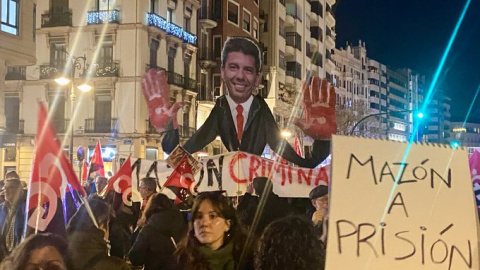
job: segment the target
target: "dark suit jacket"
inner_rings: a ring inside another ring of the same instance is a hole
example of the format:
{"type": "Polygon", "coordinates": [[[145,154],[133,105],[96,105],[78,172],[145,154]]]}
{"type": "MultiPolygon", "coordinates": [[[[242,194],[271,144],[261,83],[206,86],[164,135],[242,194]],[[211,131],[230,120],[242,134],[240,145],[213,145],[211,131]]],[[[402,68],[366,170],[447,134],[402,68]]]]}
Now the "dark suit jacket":
{"type": "MultiPolygon", "coordinates": [[[[254,96],[242,137],[241,144],[237,138],[237,133],[230,109],[227,100],[225,96],[221,96],[217,100],[215,105],[206,121],[185,144],[183,147],[190,153],[194,153],[202,149],[219,135],[226,148],[230,151],[242,151],[257,155],[261,155],[267,143],[276,152],[285,159],[294,163],[302,167],[314,168],[328,156],[330,149],[330,141],[315,141],[313,147],[312,158],[305,159],[297,155],[295,151],[281,135],[280,131],[270,110],[264,99],[258,96],[254,96]]],[[[162,143],[163,148],[167,153],[171,152],[178,143],[178,131],[167,133],[162,143]]]]}

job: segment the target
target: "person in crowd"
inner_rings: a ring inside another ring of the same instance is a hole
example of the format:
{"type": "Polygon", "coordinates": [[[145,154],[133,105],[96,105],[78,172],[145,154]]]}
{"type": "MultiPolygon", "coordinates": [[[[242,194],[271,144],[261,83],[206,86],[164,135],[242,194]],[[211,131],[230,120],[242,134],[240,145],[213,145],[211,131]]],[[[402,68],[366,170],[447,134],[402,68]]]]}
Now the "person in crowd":
{"type": "Polygon", "coordinates": [[[4,190],[5,196],[5,202],[0,205],[0,225],[2,229],[1,231],[0,254],[2,258],[11,252],[14,247],[18,245],[22,237],[25,223],[25,212],[26,198],[22,188],[21,181],[16,174],[9,175],[5,180],[4,190]]]}
{"type": "Polygon", "coordinates": [[[255,257],[254,261],[255,269],[260,270],[274,270],[278,269],[291,270],[315,270],[324,269],[325,257],[325,250],[322,244],[318,239],[313,225],[310,221],[303,217],[297,216],[290,216],[272,222],[264,231],[255,250],[255,257]]]}
{"type": "Polygon", "coordinates": [[[67,229],[68,248],[72,258],[76,270],[90,269],[94,270],[107,269],[131,269],[126,262],[118,258],[109,256],[108,249],[109,223],[111,212],[110,206],[98,198],[90,198],[88,201],[94,218],[95,216],[96,225],[95,225],[84,204],[79,209],[69,222],[67,229]]]}
{"type": "Polygon", "coordinates": [[[253,188],[256,194],[259,196],[258,199],[252,196],[252,189],[249,188],[238,206],[237,211],[240,219],[244,225],[250,228],[250,232],[253,232],[255,236],[260,236],[265,227],[272,222],[279,219],[294,213],[293,207],[289,204],[285,198],[281,198],[272,192],[272,188],[273,186],[271,181],[266,177],[257,177],[253,179],[253,188]],[[257,221],[255,223],[255,217],[257,217],[257,221]],[[258,206],[263,205],[263,208],[258,206]]]}
{"type": "Polygon", "coordinates": [[[150,177],[147,177],[140,179],[139,186],[139,192],[141,196],[142,200],[141,209],[142,213],[144,211],[147,204],[148,200],[152,195],[156,193],[156,189],[157,185],[156,182],[156,178],[150,177]]]}
{"type": "Polygon", "coordinates": [[[196,198],[192,210],[192,219],[189,223],[190,227],[189,232],[179,245],[172,269],[213,270],[253,269],[251,255],[248,249],[244,248],[245,235],[241,226],[236,219],[235,210],[230,203],[227,197],[223,196],[221,192],[201,192],[196,198]]]}
{"type": "Polygon", "coordinates": [[[316,229],[318,235],[324,243],[326,239],[328,219],[328,186],[324,185],[319,185],[311,190],[309,197],[312,203],[316,210],[312,216],[312,222],[316,229]]]}
{"type": "MultiPolygon", "coordinates": [[[[296,119],[295,123],[304,133],[315,139],[313,145],[312,158],[305,159],[299,156],[281,135],[280,130],[268,105],[262,97],[254,94],[262,79],[262,53],[257,43],[251,39],[243,37],[231,37],[224,44],[222,53],[221,74],[226,94],[217,98],[215,105],[205,122],[189,139],[183,146],[186,151],[193,153],[202,149],[219,136],[226,148],[230,151],[243,151],[257,155],[261,155],[267,143],[277,153],[287,160],[303,167],[313,168],[325,159],[329,153],[331,135],[336,132],[335,105],[335,91],[332,85],[328,88],[328,82],[324,79],[321,84],[317,76],[312,81],[312,100],[309,93],[305,95],[306,115],[307,120],[296,119]],[[318,98],[322,91],[322,99],[318,98]],[[327,95],[331,99],[327,103],[327,95]]],[[[179,143],[178,131],[175,126],[176,122],[170,127],[180,106],[179,102],[170,107],[168,85],[166,81],[164,72],[152,69],[146,73],[142,81],[142,88],[149,107],[150,118],[157,131],[166,133],[162,141],[162,146],[165,152],[170,153],[179,143]]],[[[303,91],[308,92],[309,86],[305,84],[303,91]]]]}
{"type": "Polygon", "coordinates": [[[0,180],[0,204],[4,203],[5,201],[5,195],[4,188],[5,182],[4,180],[0,180]]]}
{"type": "Polygon", "coordinates": [[[154,270],[166,269],[168,263],[171,262],[173,255],[180,240],[184,238],[188,228],[185,220],[179,210],[174,207],[170,199],[165,195],[161,193],[152,195],[146,207],[145,212],[146,224],[140,231],[130,251],[128,256],[133,266],[140,266],[144,265],[144,270],[154,270]]]}
{"type": "Polygon", "coordinates": [[[0,266],[0,270],[35,270],[39,269],[52,270],[74,270],[68,252],[68,245],[64,238],[54,234],[47,233],[45,234],[35,234],[30,236],[14,249],[10,255],[5,258],[0,266]]]}
{"type": "Polygon", "coordinates": [[[96,194],[100,195],[105,187],[108,185],[108,179],[105,177],[101,176],[97,176],[95,179],[95,184],[96,194]]]}
{"type": "Polygon", "coordinates": [[[95,193],[96,193],[95,185],[94,180],[94,178],[90,176],[88,176],[83,184],[83,186],[87,195],[89,195],[95,193]]]}

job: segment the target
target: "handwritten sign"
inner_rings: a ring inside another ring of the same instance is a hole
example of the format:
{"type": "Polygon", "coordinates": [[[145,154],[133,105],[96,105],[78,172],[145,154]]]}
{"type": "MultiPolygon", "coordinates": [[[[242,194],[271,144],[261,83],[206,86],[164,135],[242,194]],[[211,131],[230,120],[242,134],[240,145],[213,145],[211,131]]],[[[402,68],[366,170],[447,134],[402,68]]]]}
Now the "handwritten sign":
{"type": "Polygon", "coordinates": [[[455,150],[445,146],[421,145],[350,137],[334,136],[332,152],[332,184],[330,198],[330,213],[326,269],[367,269],[371,270],[398,269],[479,269],[478,242],[478,220],[468,166],[467,152],[461,148],[455,150]]]}
{"type": "MultiPolygon", "coordinates": [[[[327,184],[329,177],[329,169],[323,167],[316,169],[303,168],[290,166],[244,152],[230,152],[225,154],[199,159],[202,165],[194,177],[197,192],[207,191],[226,190],[229,196],[243,195],[245,193],[247,184],[251,183],[255,177],[263,176],[268,177],[273,181],[273,190],[279,197],[308,197],[309,192],[316,186],[320,184],[327,184]]],[[[157,161],[157,170],[160,186],[164,183],[173,170],[165,161],[157,161]]],[[[144,177],[148,171],[153,161],[141,160],[140,173],[140,177],[144,177]]]]}

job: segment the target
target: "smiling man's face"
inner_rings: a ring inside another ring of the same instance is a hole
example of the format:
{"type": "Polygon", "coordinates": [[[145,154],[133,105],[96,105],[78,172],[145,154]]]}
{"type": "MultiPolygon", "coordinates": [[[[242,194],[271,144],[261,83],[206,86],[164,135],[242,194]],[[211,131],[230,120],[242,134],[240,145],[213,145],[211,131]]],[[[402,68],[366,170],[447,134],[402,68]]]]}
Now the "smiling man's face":
{"type": "Polygon", "coordinates": [[[243,52],[229,52],[225,65],[221,70],[221,75],[230,96],[237,104],[246,102],[252,94],[252,91],[259,85],[261,77],[255,66],[255,60],[253,56],[244,54],[243,52]]]}

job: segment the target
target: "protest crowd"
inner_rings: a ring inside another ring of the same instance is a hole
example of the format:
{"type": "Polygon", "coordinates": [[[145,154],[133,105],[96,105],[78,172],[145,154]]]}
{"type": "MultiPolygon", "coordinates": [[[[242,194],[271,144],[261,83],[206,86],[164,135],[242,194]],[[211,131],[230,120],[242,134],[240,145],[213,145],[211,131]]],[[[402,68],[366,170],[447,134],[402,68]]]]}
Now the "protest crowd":
{"type": "Polygon", "coordinates": [[[223,191],[201,192],[176,204],[164,194],[157,191],[157,179],[152,177],[141,178],[139,184],[142,201],[128,206],[122,202],[118,193],[111,191],[106,195],[102,195],[110,180],[99,176],[84,183],[84,188],[88,196],[88,203],[81,204],[76,212],[67,211],[66,231],[50,229],[48,233],[33,233],[30,227],[25,231],[26,192],[16,172],[9,172],[3,182],[0,210],[1,244],[0,248],[2,259],[0,269],[56,269],[60,270],[83,269],[274,269],[324,269],[328,189],[325,185],[316,186],[310,193],[310,198],[281,198],[272,192],[272,185],[268,178],[257,177],[248,185],[246,194],[239,197],[228,197],[223,191]]]}

